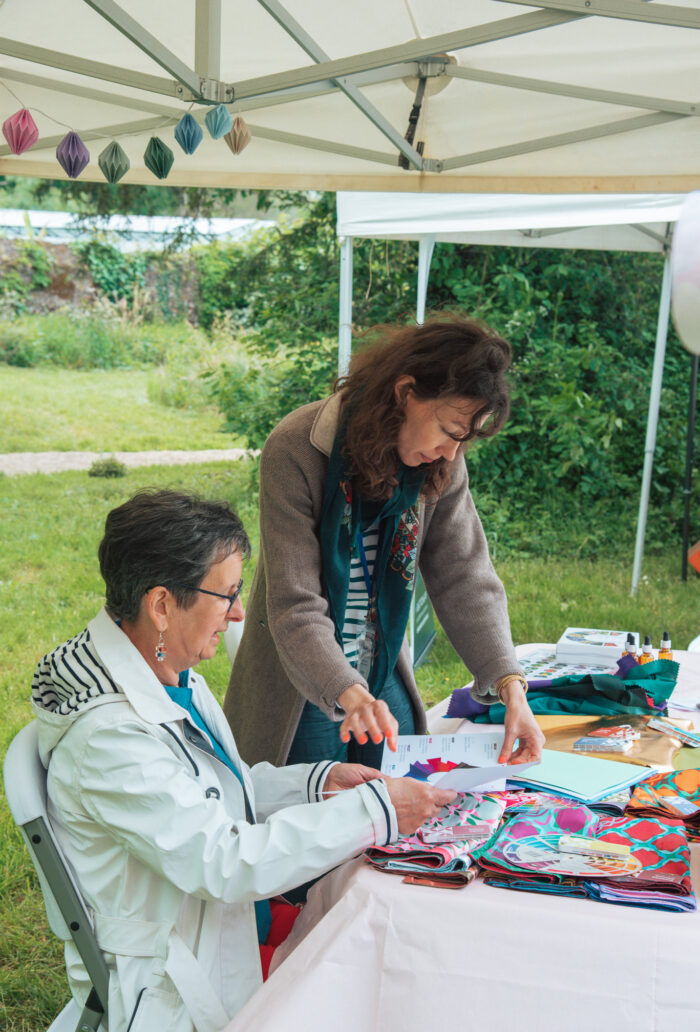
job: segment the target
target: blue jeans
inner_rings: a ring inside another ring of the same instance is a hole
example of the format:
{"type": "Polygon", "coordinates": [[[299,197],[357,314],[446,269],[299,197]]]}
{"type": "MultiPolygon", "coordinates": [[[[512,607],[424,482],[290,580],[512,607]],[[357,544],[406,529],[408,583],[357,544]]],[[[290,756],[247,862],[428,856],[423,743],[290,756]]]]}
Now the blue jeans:
{"type": "MultiPolygon", "coordinates": [[[[370,740],[361,746],[352,735],[349,743],[342,743],[340,739],[340,722],[330,720],[318,707],[307,701],[304,707],[286,764],[317,762],[326,759],[360,763],[376,768],[380,768],[384,741],[376,745],[370,740]]],[[[395,668],[375,697],[384,701],[399,724],[399,734],[415,734],[415,720],[412,706],[405,685],[395,668]]]]}

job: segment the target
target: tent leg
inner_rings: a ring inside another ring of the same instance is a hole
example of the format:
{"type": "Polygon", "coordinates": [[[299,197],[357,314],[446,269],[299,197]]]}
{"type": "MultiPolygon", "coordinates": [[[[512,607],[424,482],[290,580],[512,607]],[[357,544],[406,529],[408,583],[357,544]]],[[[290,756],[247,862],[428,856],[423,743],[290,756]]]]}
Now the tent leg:
{"type": "Polygon", "coordinates": [[[692,473],[694,450],[694,440],[699,356],[694,354],[691,358],[691,370],[687,432],[686,464],[684,488],[684,509],[682,559],[682,580],[687,581],[690,515],[690,498],[692,482],[692,473]]]}
{"type": "Polygon", "coordinates": [[[352,304],[353,274],[353,237],[343,237],[340,241],[340,284],[339,319],[338,376],[346,375],[349,366],[351,354],[352,304]]]}
{"type": "Polygon", "coordinates": [[[424,320],[430,267],[435,243],[435,234],[427,234],[420,238],[419,245],[418,279],[417,288],[416,319],[417,324],[422,324],[424,320]]]}
{"type": "Polygon", "coordinates": [[[644,464],[638,518],[631,591],[630,595],[635,596],[639,583],[640,577],[654,454],[658,421],[658,417],[670,308],[671,281],[670,270],[670,257],[667,249],[665,257],[658,318],[645,447],[644,464]]]}

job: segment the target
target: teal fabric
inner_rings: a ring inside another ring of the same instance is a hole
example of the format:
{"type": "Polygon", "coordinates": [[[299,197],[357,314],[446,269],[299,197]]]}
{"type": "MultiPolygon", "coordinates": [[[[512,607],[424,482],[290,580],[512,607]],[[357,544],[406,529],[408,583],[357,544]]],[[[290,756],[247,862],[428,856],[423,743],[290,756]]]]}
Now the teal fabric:
{"type": "MultiPolygon", "coordinates": [[[[668,660],[657,660],[651,663],[632,667],[626,676],[606,675],[590,675],[554,678],[549,688],[530,688],[527,699],[534,714],[570,714],[601,715],[658,713],[663,711],[676,685],[678,663],[668,660]]],[[[505,707],[497,702],[486,713],[477,715],[473,718],[475,722],[504,723],[505,707]]]]}
{"type": "MultiPolygon", "coordinates": [[[[340,741],[340,723],[330,720],[316,705],[306,702],[286,764],[315,762],[325,760],[362,763],[375,768],[380,768],[384,742],[376,745],[370,740],[364,745],[359,745],[353,736],[348,744],[340,741]]],[[[390,710],[398,721],[400,734],[415,734],[415,721],[412,705],[403,681],[395,669],[376,696],[386,702],[390,710]]]]}
{"type": "MultiPolygon", "coordinates": [[[[217,756],[235,775],[243,786],[242,775],[211,731],[194,705],[192,699],[193,694],[189,684],[189,670],[180,672],[178,686],[164,686],[166,692],[172,701],[186,710],[197,727],[208,737],[217,756]]],[[[271,927],[271,914],[269,900],[260,900],[255,902],[255,909],[258,938],[259,943],[265,943],[271,927]]]]}
{"type": "Polygon", "coordinates": [[[359,534],[379,518],[379,537],[373,577],[373,596],[369,606],[375,626],[375,645],[368,683],[373,694],[384,684],[396,663],[407,625],[414,581],[418,520],[417,500],[426,476],[425,470],[399,465],[397,472],[397,486],[391,498],[380,504],[362,499],[353,488],[349,456],[344,448],[345,426],[343,422],[337,433],[329,460],[322,511],[320,535],[323,583],[338,642],[342,648],[342,636],[349,581],[350,559],[359,534]]]}

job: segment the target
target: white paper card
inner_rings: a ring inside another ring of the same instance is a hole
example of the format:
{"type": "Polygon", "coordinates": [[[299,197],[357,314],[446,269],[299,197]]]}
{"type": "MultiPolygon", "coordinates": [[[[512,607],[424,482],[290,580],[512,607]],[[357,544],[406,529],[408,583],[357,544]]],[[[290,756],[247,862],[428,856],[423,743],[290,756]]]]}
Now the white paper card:
{"type": "Polygon", "coordinates": [[[418,776],[427,779],[430,783],[459,791],[468,791],[479,786],[485,790],[495,782],[502,782],[506,778],[519,776],[535,764],[499,764],[497,760],[503,745],[505,731],[501,729],[492,731],[449,735],[413,735],[399,736],[397,740],[397,752],[391,752],[385,743],[381,768],[382,773],[392,777],[418,776]],[[435,770],[436,762],[469,765],[447,771],[435,770]],[[410,770],[415,764],[419,768],[415,773],[410,770]]]}
{"type": "Polygon", "coordinates": [[[470,791],[476,788],[481,788],[485,791],[493,790],[492,783],[500,778],[500,784],[504,785],[503,778],[522,776],[522,772],[536,765],[534,761],[529,763],[515,764],[500,764],[488,767],[456,768],[447,772],[430,775],[427,780],[437,787],[464,792],[470,791]]]}

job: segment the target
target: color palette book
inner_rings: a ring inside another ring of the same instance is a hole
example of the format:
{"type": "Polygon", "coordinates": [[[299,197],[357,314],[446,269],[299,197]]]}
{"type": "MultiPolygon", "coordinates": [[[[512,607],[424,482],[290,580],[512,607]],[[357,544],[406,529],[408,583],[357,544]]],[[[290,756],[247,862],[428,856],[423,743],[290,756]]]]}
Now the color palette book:
{"type": "MultiPolygon", "coordinates": [[[[568,627],[561,636],[556,646],[556,657],[558,661],[571,662],[590,662],[614,665],[624,652],[629,632],[603,629],[568,627]]],[[[639,643],[639,634],[633,633],[636,648],[639,643]]]]}

